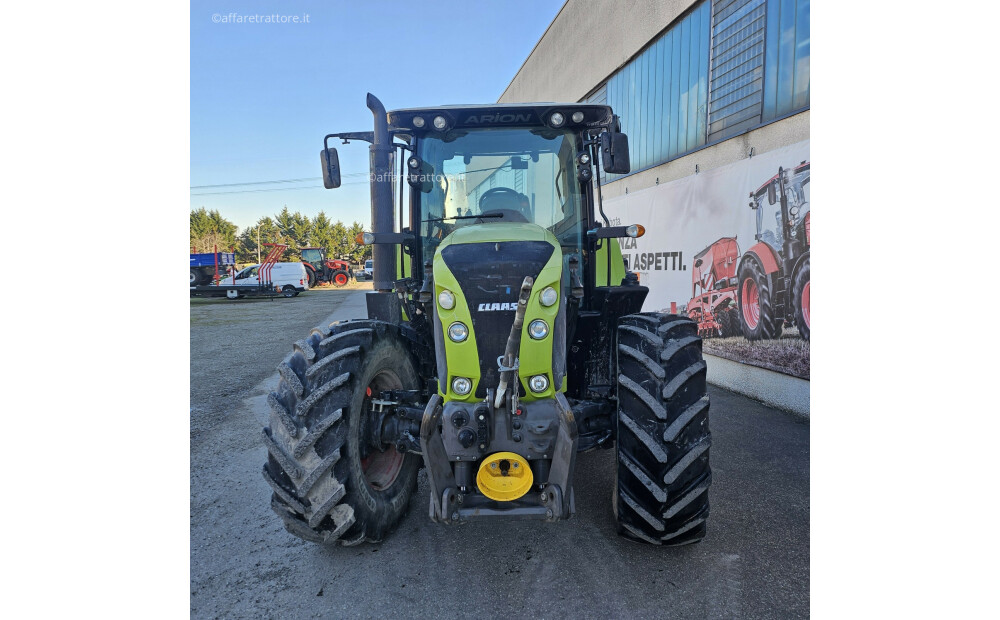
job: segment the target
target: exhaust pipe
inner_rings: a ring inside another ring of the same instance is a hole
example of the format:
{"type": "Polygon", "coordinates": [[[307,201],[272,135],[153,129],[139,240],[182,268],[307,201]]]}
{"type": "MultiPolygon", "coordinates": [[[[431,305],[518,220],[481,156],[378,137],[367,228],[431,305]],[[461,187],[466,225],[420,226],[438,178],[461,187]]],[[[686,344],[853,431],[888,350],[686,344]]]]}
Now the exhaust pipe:
{"type": "MultiPolygon", "coordinates": [[[[370,147],[370,164],[371,220],[373,233],[393,233],[392,171],[391,156],[393,148],[388,130],[387,114],[384,106],[377,97],[368,92],[366,102],[374,117],[374,140],[370,147]]],[[[379,292],[389,292],[393,291],[394,273],[394,246],[387,244],[374,244],[373,249],[373,289],[379,292]]]]}

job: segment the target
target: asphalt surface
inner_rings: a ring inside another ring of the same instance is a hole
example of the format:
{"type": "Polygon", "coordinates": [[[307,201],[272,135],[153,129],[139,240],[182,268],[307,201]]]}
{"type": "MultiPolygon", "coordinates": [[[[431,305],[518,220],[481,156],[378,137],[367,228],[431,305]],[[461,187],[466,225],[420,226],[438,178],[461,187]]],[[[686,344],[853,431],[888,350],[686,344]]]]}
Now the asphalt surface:
{"type": "Polygon", "coordinates": [[[321,322],[356,317],[365,310],[358,291],[308,291],[293,300],[191,302],[191,615],[196,618],[413,617],[463,617],[784,618],[809,616],[809,422],[718,388],[710,388],[713,480],[708,536],[702,543],[678,548],[658,548],[631,542],[615,535],[611,511],[614,449],[580,454],[575,475],[577,518],[554,524],[490,519],[458,526],[434,525],[427,516],[427,479],[421,470],[417,495],[397,530],[381,544],[326,548],[292,537],[269,508],[270,489],[259,474],[267,454],[260,441],[260,428],[267,419],[263,399],[276,382],[274,367],[291,349],[291,344],[321,322]]]}

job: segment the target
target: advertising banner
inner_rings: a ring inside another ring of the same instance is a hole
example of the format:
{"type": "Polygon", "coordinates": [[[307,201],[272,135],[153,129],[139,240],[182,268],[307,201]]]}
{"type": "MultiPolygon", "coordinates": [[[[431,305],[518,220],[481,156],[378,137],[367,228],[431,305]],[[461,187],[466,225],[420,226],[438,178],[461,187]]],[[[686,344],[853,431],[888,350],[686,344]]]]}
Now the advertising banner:
{"type": "Polygon", "coordinates": [[[643,238],[619,240],[628,269],[639,273],[641,283],[650,289],[643,311],[679,312],[695,320],[705,341],[705,352],[807,378],[809,374],[809,270],[810,226],[809,140],[667,183],[606,200],[603,207],[613,225],[642,224],[647,229],[643,238]]]}

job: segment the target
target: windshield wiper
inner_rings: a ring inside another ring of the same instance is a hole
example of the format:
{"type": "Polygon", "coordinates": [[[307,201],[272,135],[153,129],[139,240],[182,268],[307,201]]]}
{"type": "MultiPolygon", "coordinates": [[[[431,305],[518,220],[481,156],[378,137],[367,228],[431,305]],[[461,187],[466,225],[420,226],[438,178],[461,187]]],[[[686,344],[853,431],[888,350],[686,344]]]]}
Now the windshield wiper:
{"type": "Polygon", "coordinates": [[[421,220],[423,222],[439,222],[449,220],[468,219],[491,218],[504,218],[503,214],[485,214],[483,215],[477,215],[455,216],[440,218],[433,218],[421,220]]]}

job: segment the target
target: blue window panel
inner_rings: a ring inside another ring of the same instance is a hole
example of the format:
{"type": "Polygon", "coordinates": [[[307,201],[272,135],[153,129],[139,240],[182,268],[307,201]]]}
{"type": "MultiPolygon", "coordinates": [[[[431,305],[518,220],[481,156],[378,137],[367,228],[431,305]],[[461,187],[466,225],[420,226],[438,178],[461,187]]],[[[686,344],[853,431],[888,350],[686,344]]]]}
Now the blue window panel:
{"type": "MultiPolygon", "coordinates": [[[[711,3],[706,1],[700,4],[607,80],[604,86],[594,91],[588,101],[596,101],[599,96],[620,116],[623,131],[629,135],[631,166],[633,170],[645,169],[665,162],[706,143],[711,33],[711,3]]],[[[622,175],[601,175],[606,183],[622,175]]]]}
{"type": "Polygon", "coordinates": [[[794,80],[792,108],[797,109],[809,106],[810,64],[810,5],[809,0],[804,0],[798,3],[796,14],[795,55],[794,80]]]}
{"type": "Polygon", "coordinates": [[[734,135],[751,126],[759,124],[761,119],[763,82],[764,73],[766,0],[736,0],[726,4],[718,3],[714,6],[712,33],[711,81],[708,108],[708,141],[714,141],[734,135]]]}
{"type": "Polygon", "coordinates": [[[809,15],[810,11],[809,0],[767,0],[767,25],[763,111],[763,120],[767,121],[809,106],[809,66],[810,46],[809,15]]]}

